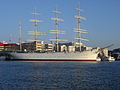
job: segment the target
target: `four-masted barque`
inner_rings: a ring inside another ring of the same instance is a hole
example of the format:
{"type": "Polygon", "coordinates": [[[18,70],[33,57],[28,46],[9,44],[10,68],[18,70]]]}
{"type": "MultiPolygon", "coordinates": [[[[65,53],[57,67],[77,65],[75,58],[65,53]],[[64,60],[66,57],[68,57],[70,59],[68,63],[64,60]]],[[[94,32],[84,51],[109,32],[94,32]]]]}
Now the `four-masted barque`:
{"type": "MultiPolygon", "coordinates": [[[[10,58],[10,59],[18,61],[20,60],[21,61],[97,61],[101,59],[98,59],[98,57],[99,49],[97,48],[95,49],[87,47],[84,45],[83,45],[81,41],[83,40],[88,41],[87,39],[83,39],[81,36],[82,33],[87,33],[87,31],[80,28],[81,20],[85,20],[85,18],[79,15],[81,10],[79,6],[76,9],[78,14],[75,17],[77,22],[77,26],[74,31],[75,33],[76,31],[76,36],[75,38],[76,42],[70,43],[60,43],[60,41],[67,41],[65,40],[60,39],[59,34],[64,34],[65,32],[61,30],[59,30],[59,24],[60,20],[62,23],[64,20],[59,18],[58,16],[61,12],[57,9],[54,9],[56,10],[52,12],[56,15],[55,16],[54,18],[50,18],[54,21],[55,28],[52,30],[50,30],[50,33],[54,35],[54,38],[50,39],[51,43],[49,44],[45,44],[40,42],[43,42],[38,40],[38,34],[39,36],[40,32],[38,32],[38,23],[42,21],[36,19],[36,15],[39,13],[36,13],[36,10],[33,14],[35,19],[29,20],[34,23],[34,31],[30,32],[31,33],[34,35],[34,41],[33,39],[34,45],[33,43],[31,44],[31,48],[28,49],[26,49],[30,46],[28,46],[21,52],[11,52],[9,53],[11,57],[10,58]],[[38,46],[35,45],[39,43],[40,43],[38,46]],[[37,51],[36,48],[39,48],[37,51]],[[34,49],[30,49],[32,48],[33,48],[34,49]]],[[[23,44],[22,46],[22,50],[24,48],[23,44]]]]}

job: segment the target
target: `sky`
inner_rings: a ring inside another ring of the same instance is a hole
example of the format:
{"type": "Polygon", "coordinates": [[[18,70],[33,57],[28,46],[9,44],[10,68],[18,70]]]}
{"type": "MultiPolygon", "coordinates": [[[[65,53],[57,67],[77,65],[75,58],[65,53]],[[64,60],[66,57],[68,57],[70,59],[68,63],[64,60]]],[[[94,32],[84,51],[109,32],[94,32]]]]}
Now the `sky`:
{"type": "Polygon", "coordinates": [[[40,13],[39,18],[39,19],[43,21],[44,22],[39,23],[38,31],[47,33],[48,34],[43,36],[39,36],[40,41],[41,40],[46,40],[50,39],[51,35],[50,36],[49,30],[53,29],[54,27],[53,23],[55,22],[50,19],[55,15],[51,12],[54,11],[56,7],[62,12],[59,16],[62,19],[64,19],[64,22],[60,22],[60,30],[63,30],[67,33],[59,37],[62,39],[68,40],[68,42],[73,42],[75,37],[74,28],[76,28],[76,20],[74,17],[77,13],[75,8],[76,8],[79,3],[80,3],[80,7],[84,10],[81,12],[81,16],[83,16],[88,20],[82,21],[81,22],[81,27],[82,29],[86,29],[89,33],[85,34],[82,34],[82,38],[86,38],[89,39],[89,42],[82,42],[84,43],[88,46],[97,47],[104,47],[111,44],[114,44],[113,48],[119,48],[120,46],[120,20],[120,0],[0,0],[0,41],[10,41],[18,42],[19,40],[19,22],[23,23],[22,24],[22,39],[25,40],[29,40],[33,38],[33,36],[29,35],[28,32],[33,30],[33,23],[30,22],[30,20],[33,16],[32,13],[35,7],[36,11],[40,13]]]}

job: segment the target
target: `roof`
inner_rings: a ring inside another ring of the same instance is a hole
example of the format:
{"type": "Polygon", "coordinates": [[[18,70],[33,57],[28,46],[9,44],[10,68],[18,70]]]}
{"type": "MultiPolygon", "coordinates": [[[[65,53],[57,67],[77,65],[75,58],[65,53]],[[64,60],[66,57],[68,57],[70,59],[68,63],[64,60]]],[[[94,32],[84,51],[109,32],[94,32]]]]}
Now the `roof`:
{"type": "Polygon", "coordinates": [[[2,43],[0,43],[0,45],[5,45],[2,43]]]}
{"type": "Polygon", "coordinates": [[[41,43],[45,41],[34,41],[36,42],[40,42],[41,43]]]}
{"type": "Polygon", "coordinates": [[[7,44],[3,44],[6,45],[18,45],[15,43],[9,43],[7,44]]]}
{"type": "Polygon", "coordinates": [[[18,45],[15,43],[10,43],[6,44],[4,43],[0,43],[1,47],[3,44],[4,46],[11,45],[18,45]]]}

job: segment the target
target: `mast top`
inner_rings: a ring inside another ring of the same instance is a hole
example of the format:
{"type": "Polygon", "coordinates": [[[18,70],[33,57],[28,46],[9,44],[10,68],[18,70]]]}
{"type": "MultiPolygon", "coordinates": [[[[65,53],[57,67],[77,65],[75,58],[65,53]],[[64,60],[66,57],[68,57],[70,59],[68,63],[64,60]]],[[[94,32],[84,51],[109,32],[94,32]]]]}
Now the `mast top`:
{"type": "Polygon", "coordinates": [[[55,22],[62,21],[63,23],[64,20],[59,18],[58,15],[58,14],[62,14],[61,13],[57,8],[53,11],[52,11],[55,15],[55,17],[50,19],[55,21],[57,21],[55,22]]]}
{"type": "Polygon", "coordinates": [[[40,14],[36,12],[36,10],[35,8],[33,14],[32,12],[33,17],[34,18],[29,21],[32,22],[33,22],[34,26],[34,31],[29,31],[29,34],[34,35],[34,40],[31,41],[38,41],[38,35],[47,35],[43,32],[38,32],[38,23],[42,22],[42,20],[39,20],[37,16],[40,15],[40,14]]]}
{"type": "Polygon", "coordinates": [[[38,14],[39,16],[40,14],[36,12],[36,8],[35,7],[33,14],[32,12],[33,18],[34,19],[30,19],[30,23],[31,22],[38,24],[40,22],[42,22],[42,20],[38,20],[37,18],[38,14]]]}
{"type": "Polygon", "coordinates": [[[83,11],[80,7],[80,3],[79,2],[77,9],[76,7],[77,13],[78,14],[74,17],[81,20],[86,20],[86,18],[81,16],[80,17],[80,12],[83,11]]]}
{"type": "Polygon", "coordinates": [[[57,8],[56,6],[56,9],[53,11],[52,12],[56,14],[61,14],[61,13],[57,8]]]}

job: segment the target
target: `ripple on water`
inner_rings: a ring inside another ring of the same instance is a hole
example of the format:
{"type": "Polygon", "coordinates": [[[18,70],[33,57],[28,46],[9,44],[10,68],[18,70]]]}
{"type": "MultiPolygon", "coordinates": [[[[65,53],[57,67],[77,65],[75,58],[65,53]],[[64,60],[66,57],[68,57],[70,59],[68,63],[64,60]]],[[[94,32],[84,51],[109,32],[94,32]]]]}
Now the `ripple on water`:
{"type": "Polygon", "coordinates": [[[119,73],[120,67],[120,62],[102,62],[98,63],[82,62],[9,62],[1,61],[0,64],[0,90],[120,90],[120,71],[119,73]]]}

